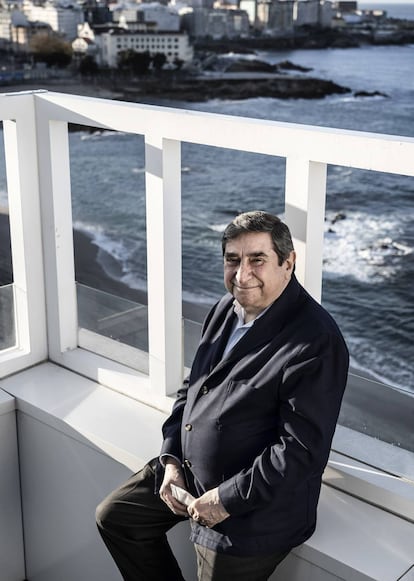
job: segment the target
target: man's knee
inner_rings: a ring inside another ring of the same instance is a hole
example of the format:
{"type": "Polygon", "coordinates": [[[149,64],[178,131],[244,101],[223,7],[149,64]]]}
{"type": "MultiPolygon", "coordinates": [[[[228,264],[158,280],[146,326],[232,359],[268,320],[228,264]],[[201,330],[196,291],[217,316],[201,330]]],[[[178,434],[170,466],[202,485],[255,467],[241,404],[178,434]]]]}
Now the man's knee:
{"type": "Polygon", "coordinates": [[[105,529],[110,528],[112,523],[113,525],[116,521],[116,504],[113,500],[110,495],[100,502],[98,506],[96,507],[95,516],[96,523],[99,529],[105,529]]]}

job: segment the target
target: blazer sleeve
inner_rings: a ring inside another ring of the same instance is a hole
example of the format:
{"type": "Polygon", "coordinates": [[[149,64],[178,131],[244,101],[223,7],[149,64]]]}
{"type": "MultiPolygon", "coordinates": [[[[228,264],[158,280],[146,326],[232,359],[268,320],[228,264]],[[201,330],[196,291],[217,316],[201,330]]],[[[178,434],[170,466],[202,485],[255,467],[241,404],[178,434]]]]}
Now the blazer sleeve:
{"type": "Polygon", "coordinates": [[[301,347],[299,353],[293,357],[285,368],[279,389],[278,416],[275,421],[278,428],[277,441],[265,448],[252,464],[219,485],[219,495],[222,503],[227,511],[232,515],[242,514],[263,506],[278,494],[286,490],[291,490],[311,477],[321,476],[326,465],[346,383],[349,360],[348,351],[342,337],[328,334],[301,347]]]}
{"type": "Polygon", "coordinates": [[[188,378],[184,380],[182,388],[177,393],[177,398],[174,404],[171,414],[164,423],[162,428],[163,440],[160,456],[167,455],[173,456],[181,460],[182,456],[181,447],[181,425],[183,413],[187,397],[187,393],[189,380],[188,378]]]}

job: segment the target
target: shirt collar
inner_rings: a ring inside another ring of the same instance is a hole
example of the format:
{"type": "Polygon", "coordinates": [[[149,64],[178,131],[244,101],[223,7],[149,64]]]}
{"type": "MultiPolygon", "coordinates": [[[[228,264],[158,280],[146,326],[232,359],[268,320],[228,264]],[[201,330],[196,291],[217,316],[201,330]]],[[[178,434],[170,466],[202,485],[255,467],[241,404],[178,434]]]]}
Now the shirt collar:
{"type": "Polygon", "coordinates": [[[245,322],[245,310],[236,299],[233,302],[234,313],[235,313],[237,317],[237,321],[236,328],[242,328],[240,327],[248,328],[252,326],[257,319],[264,315],[266,311],[270,308],[271,304],[262,311],[252,320],[246,323],[245,322]]]}

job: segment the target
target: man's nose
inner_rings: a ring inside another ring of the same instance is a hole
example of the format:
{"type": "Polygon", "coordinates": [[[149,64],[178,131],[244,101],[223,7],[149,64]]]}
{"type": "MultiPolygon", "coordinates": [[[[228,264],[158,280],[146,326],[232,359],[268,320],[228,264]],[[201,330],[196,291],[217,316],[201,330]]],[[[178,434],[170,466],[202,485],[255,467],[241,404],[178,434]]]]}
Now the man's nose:
{"type": "Polygon", "coordinates": [[[241,283],[244,283],[242,282],[250,279],[251,275],[251,267],[249,263],[247,262],[240,262],[236,274],[236,280],[241,283]]]}

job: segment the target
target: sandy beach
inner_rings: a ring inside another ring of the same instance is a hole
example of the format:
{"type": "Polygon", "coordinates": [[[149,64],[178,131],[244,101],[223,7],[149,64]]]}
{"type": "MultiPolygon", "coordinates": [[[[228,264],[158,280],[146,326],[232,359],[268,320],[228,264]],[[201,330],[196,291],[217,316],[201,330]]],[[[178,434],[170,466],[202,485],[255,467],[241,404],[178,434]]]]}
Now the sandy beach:
{"type": "MultiPolygon", "coordinates": [[[[88,235],[78,230],[74,230],[74,252],[76,281],[82,284],[132,301],[141,304],[147,305],[147,296],[145,292],[136,289],[132,289],[125,284],[109,276],[99,263],[98,254],[104,252],[96,246],[88,235]]],[[[0,286],[12,283],[12,265],[10,247],[10,234],[8,214],[4,208],[0,208],[0,286]]],[[[193,304],[183,301],[183,316],[187,319],[198,322],[202,321],[208,309],[208,305],[193,304]]]]}

